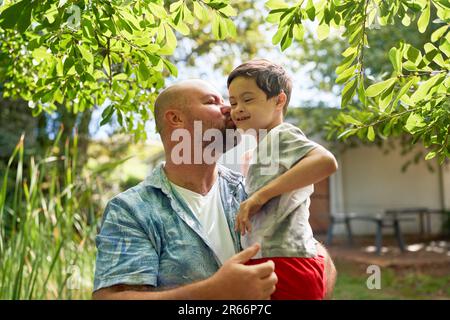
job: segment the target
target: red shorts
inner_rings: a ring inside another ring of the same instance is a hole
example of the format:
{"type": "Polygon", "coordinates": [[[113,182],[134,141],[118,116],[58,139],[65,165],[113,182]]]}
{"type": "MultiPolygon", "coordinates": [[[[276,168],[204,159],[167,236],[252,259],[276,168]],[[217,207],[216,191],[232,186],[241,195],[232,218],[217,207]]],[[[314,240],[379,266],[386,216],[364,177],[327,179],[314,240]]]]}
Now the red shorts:
{"type": "Polygon", "coordinates": [[[313,258],[282,257],[278,257],[255,259],[250,260],[245,264],[250,265],[259,264],[271,260],[275,263],[275,272],[278,278],[276,286],[276,290],[271,296],[271,300],[319,300],[324,298],[326,291],[326,286],[324,258],[321,254],[313,258]]]}

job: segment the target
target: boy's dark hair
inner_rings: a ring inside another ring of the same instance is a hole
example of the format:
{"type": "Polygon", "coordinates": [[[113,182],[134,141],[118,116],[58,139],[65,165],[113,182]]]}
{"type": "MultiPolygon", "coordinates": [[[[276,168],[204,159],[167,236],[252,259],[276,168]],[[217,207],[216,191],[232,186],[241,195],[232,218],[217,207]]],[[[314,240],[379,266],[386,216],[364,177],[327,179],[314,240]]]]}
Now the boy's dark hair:
{"type": "Polygon", "coordinates": [[[290,99],[292,88],[292,81],[290,77],[282,66],[265,59],[254,59],[240,65],[233,70],[228,77],[227,83],[227,87],[229,87],[231,83],[235,78],[240,77],[252,78],[255,79],[257,86],[266,93],[267,99],[277,96],[283,91],[286,95],[287,99],[283,109],[283,113],[285,116],[290,99]]]}

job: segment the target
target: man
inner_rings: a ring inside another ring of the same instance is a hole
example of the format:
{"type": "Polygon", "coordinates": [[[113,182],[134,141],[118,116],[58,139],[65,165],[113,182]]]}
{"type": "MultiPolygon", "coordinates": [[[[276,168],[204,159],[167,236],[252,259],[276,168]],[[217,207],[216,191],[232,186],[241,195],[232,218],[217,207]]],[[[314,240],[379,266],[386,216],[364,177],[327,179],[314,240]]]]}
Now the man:
{"type": "MultiPolygon", "coordinates": [[[[268,299],[275,289],[277,279],[272,261],[252,266],[243,265],[259,251],[257,244],[240,252],[239,235],[234,229],[234,219],[240,203],[246,198],[242,176],[224,167],[204,161],[194,161],[196,144],[193,121],[201,121],[203,133],[210,129],[219,129],[224,135],[226,128],[235,128],[229,116],[230,108],[224,102],[221,96],[209,83],[199,80],[192,80],[179,83],[168,88],[159,95],[155,103],[155,120],[164,145],[166,162],[155,169],[147,179],[138,185],[116,196],[109,202],[104,215],[100,232],[96,240],[98,250],[93,295],[94,299],[268,299]],[[190,133],[191,149],[175,152],[180,142],[173,138],[180,129],[190,133]],[[179,157],[192,160],[179,163],[179,157]]],[[[321,252],[327,259],[327,279],[331,287],[335,277],[331,260],[324,249],[320,247],[321,252]]],[[[199,145],[203,151],[210,143],[203,142],[199,145]]]]}

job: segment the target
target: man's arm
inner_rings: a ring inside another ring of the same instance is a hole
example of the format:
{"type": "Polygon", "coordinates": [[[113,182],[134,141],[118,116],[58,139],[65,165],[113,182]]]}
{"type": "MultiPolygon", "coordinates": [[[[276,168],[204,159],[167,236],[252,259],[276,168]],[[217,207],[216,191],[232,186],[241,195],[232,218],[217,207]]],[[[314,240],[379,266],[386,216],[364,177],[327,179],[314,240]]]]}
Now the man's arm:
{"type": "Polygon", "coordinates": [[[196,300],[205,299],[228,300],[253,299],[257,300],[264,299],[269,299],[271,294],[275,291],[275,286],[277,279],[274,269],[274,265],[272,261],[268,261],[259,265],[247,266],[243,264],[256,254],[259,249],[259,245],[255,245],[235,255],[225,262],[218,272],[208,279],[184,286],[173,289],[159,291],[155,288],[151,286],[139,286],[117,285],[95,291],[93,295],[93,299],[123,299],[162,300],[178,300],[191,299],[196,300]]]}
{"type": "Polygon", "coordinates": [[[318,182],[334,173],[338,167],[337,162],[333,154],[320,145],[315,148],[306,154],[306,156],[284,173],[276,178],[253,194],[250,198],[243,202],[240,207],[236,222],[236,230],[240,229],[242,234],[245,234],[245,231],[251,231],[250,217],[261,209],[261,207],[271,199],[282,194],[290,192],[318,182]]]}

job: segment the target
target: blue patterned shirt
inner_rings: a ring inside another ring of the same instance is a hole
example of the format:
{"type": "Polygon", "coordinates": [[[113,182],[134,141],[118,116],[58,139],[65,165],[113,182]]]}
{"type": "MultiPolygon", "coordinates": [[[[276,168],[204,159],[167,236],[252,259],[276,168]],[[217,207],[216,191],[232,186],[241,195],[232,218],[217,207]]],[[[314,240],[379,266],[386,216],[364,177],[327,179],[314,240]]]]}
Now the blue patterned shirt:
{"type": "MultiPolygon", "coordinates": [[[[94,290],[119,284],[144,285],[167,288],[183,285],[208,278],[220,268],[221,264],[217,254],[203,232],[199,221],[179,194],[172,187],[163,169],[162,163],[145,180],[136,186],[118,195],[109,201],[104,213],[100,231],[96,238],[97,253],[94,284],[94,290]]],[[[235,215],[239,208],[240,203],[246,199],[246,195],[242,176],[218,164],[220,195],[236,252],[241,251],[239,234],[234,231],[235,215]]]]}

